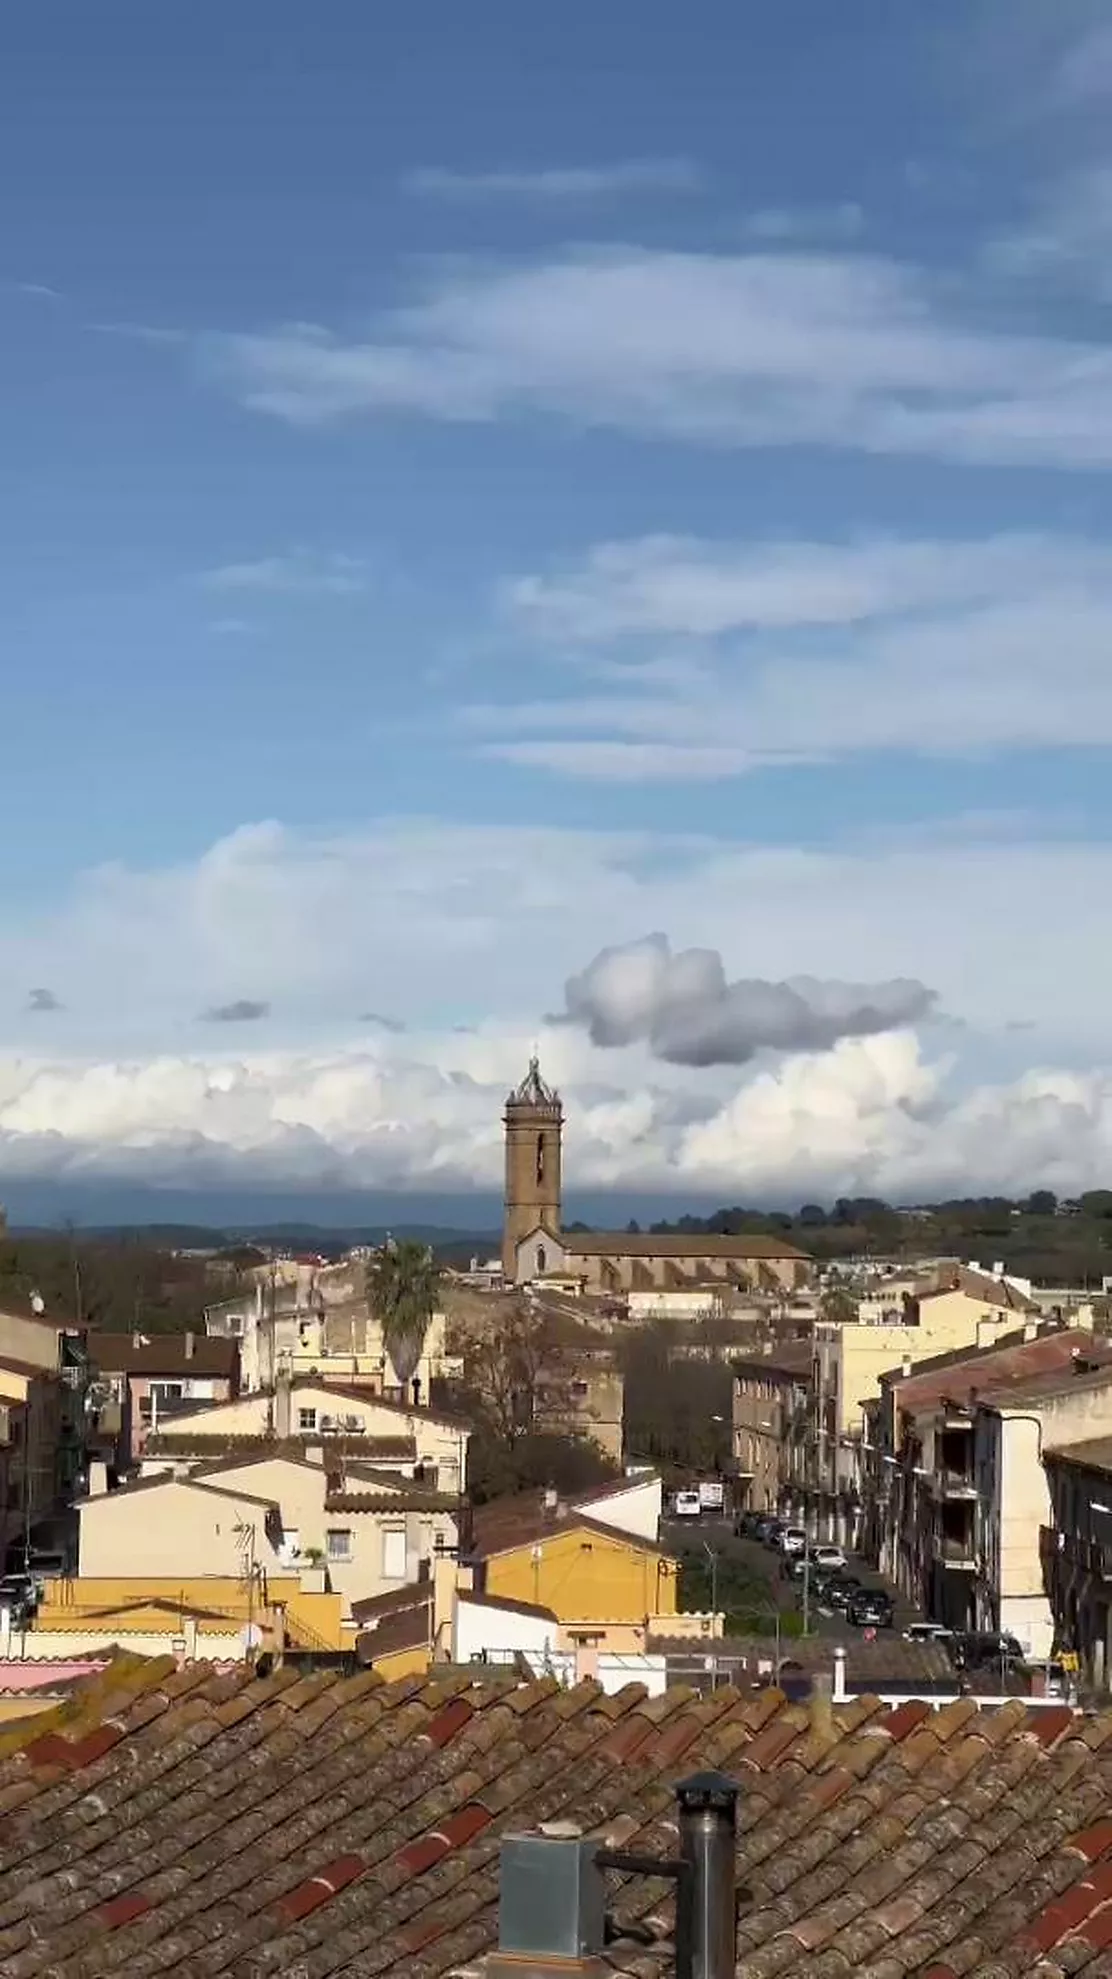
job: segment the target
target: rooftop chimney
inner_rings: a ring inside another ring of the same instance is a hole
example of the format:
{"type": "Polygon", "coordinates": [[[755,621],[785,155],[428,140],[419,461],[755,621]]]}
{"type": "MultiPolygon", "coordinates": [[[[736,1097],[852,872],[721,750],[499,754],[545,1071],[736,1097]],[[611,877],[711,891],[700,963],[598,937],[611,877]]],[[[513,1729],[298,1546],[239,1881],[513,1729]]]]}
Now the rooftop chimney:
{"type": "Polygon", "coordinates": [[[188,1361],[194,1357],[195,1349],[195,1335],[193,1331],[187,1330],[184,1335],[184,1358],[188,1361]]]}
{"type": "Polygon", "coordinates": [[[608,1849],[562,1824],[504,1838],[501,1853],[499,1950],[487,1960],[488,1979],[571,1979],[605,1979],[605,1871],[671,1879],[676,1885],[675,1979],[733,1979],[736,1960],[736,1824],[738,1785],[722,1773],[707,1770],[677,1784],[679,1854],[667,1859],[608,1849]]]}

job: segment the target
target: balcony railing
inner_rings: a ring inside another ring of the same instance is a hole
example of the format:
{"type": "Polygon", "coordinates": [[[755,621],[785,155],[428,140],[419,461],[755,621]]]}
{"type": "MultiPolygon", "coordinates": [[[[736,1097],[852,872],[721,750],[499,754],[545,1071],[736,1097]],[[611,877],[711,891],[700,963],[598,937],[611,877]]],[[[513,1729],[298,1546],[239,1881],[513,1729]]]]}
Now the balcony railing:
{"type": "Polygon", "coordinates": [[[942,1497],[954,1499],[975,1499],[978,1495],[976,1483],[972,1475],[967,1472],[944,1467],[937,1474],[938,1489],[942,1497]]]}
{"type": "Polygon", "coordinates": [[[967,1537],[958,1538],[947,1536],[940,1538],[937,1545],[938,1557],[947,1565],[964,1569],[975,1569],[977,1563],[975,1537],[971,1534],[967,1537]]]}

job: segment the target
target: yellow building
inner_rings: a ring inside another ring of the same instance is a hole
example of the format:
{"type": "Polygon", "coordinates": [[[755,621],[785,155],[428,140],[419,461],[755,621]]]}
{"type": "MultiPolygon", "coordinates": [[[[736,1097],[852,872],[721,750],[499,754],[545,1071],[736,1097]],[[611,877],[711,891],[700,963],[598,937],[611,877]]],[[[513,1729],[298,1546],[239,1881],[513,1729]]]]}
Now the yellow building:
{"type": "Polygon", "coordinates": [[[571,1640],[589,1640],[601,1646],[631,1646],[651,1633],[667,1632],[667,1623],[677,1612],[679,1562],[652,1541],[607,1526],[541,1492],[500,1500],[475,1510],[471,1555],[476,1591],[552,1611],[571,1640]]]}
{"type": "Polygon", "coordinates": [[[293,1650],[338,1651],[351,1645],[354,1632],[343,1624],[343,1599],[338,1593],[305,1591],[297,1574],[250,1581],[245,1576],[79,1576],[48,1581],[31,1626],[22,1630],[5,1623],[7,1639],[0,1644],[4,1656],[56,1659],[90,1653],[119,1644],[144,1655],[173,1654],[181,1660],[239,1660],[249,1652],[293,1650]]]}

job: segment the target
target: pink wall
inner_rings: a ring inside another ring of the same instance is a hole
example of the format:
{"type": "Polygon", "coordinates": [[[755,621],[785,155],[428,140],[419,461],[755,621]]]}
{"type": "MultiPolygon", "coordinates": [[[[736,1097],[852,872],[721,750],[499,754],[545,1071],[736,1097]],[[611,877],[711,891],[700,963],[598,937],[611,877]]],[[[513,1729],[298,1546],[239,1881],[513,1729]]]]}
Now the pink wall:
{"type": "Polygon", "coordinates": [[[22,1661],[0,1659],[0,1693],[20,1692],[50,1687],[58,1683],[96,1674],[107,1666],[108,1659],[97,1659],[54,1661],[45,1656],[38,1659],[22,1661]]]}

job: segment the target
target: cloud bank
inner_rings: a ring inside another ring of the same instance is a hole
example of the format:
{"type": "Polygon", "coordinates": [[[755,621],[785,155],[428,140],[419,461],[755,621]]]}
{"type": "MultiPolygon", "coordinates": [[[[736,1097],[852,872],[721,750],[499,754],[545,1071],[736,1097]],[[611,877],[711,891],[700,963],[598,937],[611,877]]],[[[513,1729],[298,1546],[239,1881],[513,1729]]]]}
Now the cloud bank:
{"type": "Polygon", "coordinates": [[[520,1077],[534,1043],[568,1101],[568,1187],[639,1189],[768,1201],[852,1193],[901,1195],[1047,1185],[1066,1191],[1112,1177],[1112,1073],[1104,988],[1112,958],[1107,922],[1091,906],[1112,892],[1112,845],[1026,842],[1021,815],[954,821],[943,834],[812,850],[685,835],[583,832],[384,819],[345,837],[310,837],[268,823],[241,829],[179,869],[97,871],[52,915],[0,929],[0,972],[13,982],[55,984],[64,1007],[48,1019],[12,1006],[0,1044],[0,1201],[5,1176],[459,1192],[498,1184],[504,1092],[520,1077]],[[248,1020],[198,1029],[197,1012],[224,1007],[248,959],[275,1012],[265,1051],[248,1020]],[[579,1021],[543,1024],[558,982],[578,974],[579,1021]],[[968,1026],[947,1035],[931,1019],[931,991],[968,1026]],[[405,1033],[357,1020],[371,1011],[405,1013],[405,1033]],[[600,1018],[629,1043],[591,1042],[600,1018]],[[625,951],[614,964],[574,966],[606,949],[625,951]],[[645,927],[667,928],[669,943],[644,944],[645,927]],[[745,981],[757,953],[764,981],[745,981]]]}
{"type": "MultiPolygon", "coordinates": [[[[839,1041],[829,1052],[793,1054],[752,1078],[723,1082],[714,1098],[640,1076],[618,1089],[597,1078],[564,1078],[559,1032],[540,1040],[545,1068],[559,1079],[567,1108],[567,1187],[702,1193],[710,1205],[724,1199],[775,1203],[861,1192],[914,1201],[935,1192],[1021,1191],[1041,1182],[1064,1192],[1107,1183],[1112,1171],[1112,1072],[1043,1071],[953,1094],[944,1062],[928,1060],[910,1031],[839,1041]]],[[[163,1185],[451,1191],[497,1186],[501,1170],[501,1112],[505,1091],[524,1063],[530,1041],[456,1038],[437,1044],[438,1063],[391,1050],[78,1064],[0,1060],[0,1165],[8,1177],[48,1177],[74,1182],[123,1177],[163,1185]]]]}
{"type": "Polygon", "coordinates": [[[585,1028],[593,1044],[604,1049],[645,1042],[653,1056],[674,1065],[699,1067],[744,1065],[764,1049],[785,1052],[827,1049],[842,1038],[876,1034],[906,1025],[930,1015],[936,995],[919,981],[896,980],[870,985],[806,979],[780,983],[757,979],[729,981],[719,952],[707,948],[673,952],[665,934],[653,934],[639,941],[602,950],[584,970],[568,979],[565,990],[566,1020],[585,1028]]]}

